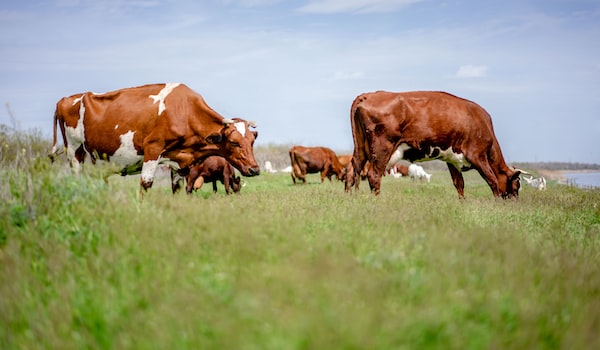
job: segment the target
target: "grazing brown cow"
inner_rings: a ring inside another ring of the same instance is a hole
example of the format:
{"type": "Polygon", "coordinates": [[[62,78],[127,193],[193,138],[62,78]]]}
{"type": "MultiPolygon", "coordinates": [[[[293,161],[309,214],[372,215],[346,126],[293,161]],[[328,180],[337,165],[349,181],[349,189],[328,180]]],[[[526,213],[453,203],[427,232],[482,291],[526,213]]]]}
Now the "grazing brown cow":
{"type": "Polygon", "coordinates": [[[390,158],[395,150],[399,150],[401,158],[411,162],[435,159],[439,159],[446,162],[459,197],[464,199],[464,180],[461,172],[471,169],[476,169],[489,185],[495,197],[507,198],[518,195],[520,170],[507,166],[494,133],[490,115],[481,107],[475,103],[443,92],[413,92],[397,93],[381,91],[359,95],[354,101],[351,110],[351,123],[354,141],[354,150],[352,164],[348,166],[345,185],[347,191],[360,182],[355,180],[367,161],[372,164],[367,176],[371,190],[378,195],[380,191],[381,177],[390,158]]]}
{"type": "Polygon", "coordinates": [[[294,146],[290,148],[289,152],[292,168],[292,172],[291,174],[294,184],[296,183],[296,177],[306,183],[305,175],[308,173],[321,173],[321,182],[323,182],[326,176],[331,182],[331,176],[336,175],[338,179],[342,179],[344,169],[340,163],[334,151],[325,147],[314,147],[294,146]]]}
{"type": "Polygon", "coordinates": [[[235,169],[227,160],[219,156],[210,156],[200,163],[194,165],[190,168],[189,173],[186,178],[187,181],[186,192],[190,193],[194,190],[200,189],[205,182],[212,182],[213,192],[217,193],[217,181],[220,181],[225,187],[226,194],[230,194],[232,189],[235,194],[241,190],[241,180],[239,176],[235,177],[235,169]]]}
{"type": "Polygon", "coordinates": [[[148,85],[99,94],[89,92],[63,98],[58,102],[54,118],[54,135],[53,154],[57,154],[56,141],[56,125],[60,126],[68,159],[74,171],[78,172],[88,153],[93,162],[99,157],[122,166],[121,175],[141,173],[141,189],[146,190],[152,186],[158,163],[170,164],[173,173],[178,170],[172,185],[174,193],[179,187],[180,175],[184,175],[189,166],[211,155],[223,156],[245,176],[254,176],[260,174],[260,168],[254,158],[253,147],[258,132],[248,130],[255,124],[238,118],[226,119],[209,107],[201,96],[183,84],[171,83],[148,85]]]}

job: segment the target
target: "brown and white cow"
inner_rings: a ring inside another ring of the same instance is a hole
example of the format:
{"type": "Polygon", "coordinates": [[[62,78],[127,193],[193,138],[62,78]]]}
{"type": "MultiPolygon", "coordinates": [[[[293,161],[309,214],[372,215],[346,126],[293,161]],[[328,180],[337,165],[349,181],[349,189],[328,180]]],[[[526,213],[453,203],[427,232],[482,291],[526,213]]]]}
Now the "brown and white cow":
{"type": "Polygon", "coordinates": [[[439,159],[446,162],[459,197],[464,199],[464,180],[461,172],[475,168],[489,185],[495,197],[507,198],[518,195],[520,170],[507,166],[494,132],[490,115],[481,107],[475,103],[444,92],[409,92],[399,93],[380,91],[358,95],[351,106],[351,123],[354,141],[353,163],[348,167],[345,186],[347,191],[358,184],[358,173],[369,160],[371,167],[367,175],[371,190],[379,195],[381,179],[390,158],[396,149],[400,150],[401,158],[411,162],[435,159],[439,159]]]}
{"type": "Polygon", "coordinates": [[[291,175],[295,185],[297,178],[306,183],[305,175],[309,173],[321,173],[321,182],[323,182],[326,176],[331,182],[331,176],[336,175],[338,179],[342,180],[344,169],[340,163],[334,151],[325,147],[314,147],[294,146],[290,148],[289,153],[292,169],[291,175]]]}
{"type": "MultiPolygon", "coordinates": [[[[185,85],[176,83],[146,85],[99,94],[89,92],[63,98],[58,102],[54,118],[54,134],[53,153],[57,153],[56,142],[56,125],[60,126],[68,159],[74,171],[78,172],[88,153],[94,162],[98,157],[120,165],[122,175],[141,173],[141,189],[146,190],[152,186],[158,163],[168,163],[174,171],[178,170],[184,175],[189,166],[211,155],[223,156],[245,176],[259,175],[260,170],[253,153],[253,145],[257,135],[257,131],[250,131],[248,127],[255,127],[254,123],[236,118],[227,120],[207,105],[202,96],[185,85]]],[[[173,190],[177,190],[180,178],[176,176],[173,190]]]]}
{"type": "Polygon", "coordinates": [[[389,172],[391,174],[398,174],[403,177],[408,177],[409,173],[409,167],[406,165],[398,163],[397,163],[390,167],[389,172]]]}
{"type": "Polygon", "coordinates": [[[232,192],[237,193],[241,190],[241,180],[239,176],[236,176],[234,167],[224,158],[219,156],[210,156],[200,163],[190,167],[189,173],[186,178],[187,183],[185,192],[190,193],[194,190],[200,189],[204,183],[212,182],[213,192],[217,193],[217,181],[220,181],[224,185],[227,196],[232,192]]]}

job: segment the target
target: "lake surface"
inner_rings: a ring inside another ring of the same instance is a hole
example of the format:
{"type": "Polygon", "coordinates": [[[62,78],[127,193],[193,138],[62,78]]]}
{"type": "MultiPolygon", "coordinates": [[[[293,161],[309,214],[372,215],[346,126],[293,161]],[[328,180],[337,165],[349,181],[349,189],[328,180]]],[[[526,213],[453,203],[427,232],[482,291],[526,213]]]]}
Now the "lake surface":
{"type": "Polygon", "coordinates": [[[568,184],[572,184],[581,187],[587,188],[592,187],[596,187],[596,188],[600,187],[600,172],[577,172],[575,173],[563,173],[563,174],[567,180],[568,184]]]}

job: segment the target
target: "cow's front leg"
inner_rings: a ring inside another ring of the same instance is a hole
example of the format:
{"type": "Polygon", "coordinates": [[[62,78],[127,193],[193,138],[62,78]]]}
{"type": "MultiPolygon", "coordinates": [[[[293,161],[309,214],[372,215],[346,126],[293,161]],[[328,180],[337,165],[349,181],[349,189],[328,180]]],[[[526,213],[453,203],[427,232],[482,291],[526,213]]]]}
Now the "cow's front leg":
{"type": "Polygon", "coordinates": [[[144,155],[141,173],[140,184],[141,189],[139,190],[142,194],[149,189],[152,185],[154,180],[155,174],[159,164],[163,150],[164,150],[163,143],[155,141],[157,140],[148,139],[145,143],[144,148],[144,155]]]}
{"type": "Polygon", "coordinates": [[[383,173],[385,172],[386,162],[384,162],[379,159],[371,159],[370,163],[371,165],[367,172],[367,176],[371,190],[375,195],[379,195],[383,173]]]}
{"type": "Polygon", "coordinates": [[[141,190],[145,191],[151,187],[153,183],[155,175],[160,159],[160,156],[155,159],[148,159],[145,157],[142,167],[141,174],[140,182],[141,190]]]}

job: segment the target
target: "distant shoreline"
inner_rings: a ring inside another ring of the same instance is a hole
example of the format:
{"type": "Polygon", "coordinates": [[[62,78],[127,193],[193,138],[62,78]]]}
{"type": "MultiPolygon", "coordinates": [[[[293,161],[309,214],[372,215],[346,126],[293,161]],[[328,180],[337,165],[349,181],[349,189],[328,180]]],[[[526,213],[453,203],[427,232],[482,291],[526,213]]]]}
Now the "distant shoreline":
{"type": "Polygon", "coordinates": [[[569,184],[569,180],[565,174],[592,173],[599,173],[600,171],[595,169],[591,169],[571,170],[567,169],[559,170],[535,169],[541,176],[544,176],[547,180],[551,180],[556,181],[560,184],[567,185],[569,184]]]}
{"type": "Polygon", "coordinates": [[[556,181],[561,184],[567,184],[567,178],[564,173],[577,173],[592,172],[595,170],[554,170],[540,169],[536,169],[539,174],[544,177],[548,180],[551,180],[556,181]]]}

